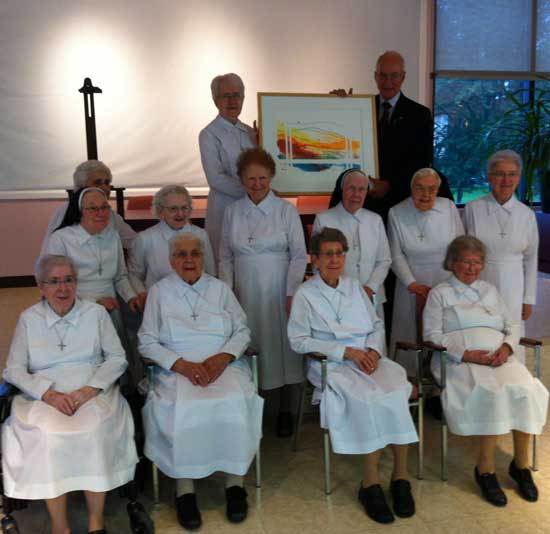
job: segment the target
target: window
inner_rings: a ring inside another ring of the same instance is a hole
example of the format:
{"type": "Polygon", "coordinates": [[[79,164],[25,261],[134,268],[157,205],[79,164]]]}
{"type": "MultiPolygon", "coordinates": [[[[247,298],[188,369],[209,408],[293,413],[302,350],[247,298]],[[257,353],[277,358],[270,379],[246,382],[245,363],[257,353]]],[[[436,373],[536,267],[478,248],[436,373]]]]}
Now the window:
{"type": "MultiPolygon", "coordinates": [[[[494,0],[490,2],[475,0],[437,0],[436,19],[434,110],[434,165],[448,177],[456,202],[461,204],[488,192],[484,166],[490,154],[499,149],[512,148],[521,153],[530,127],[550,130],[550,0],[494,0]],[[536,125],[531,119],[537,111],[539,121],[536,125]],[[542,101],[546,106],[537,106],[542,101]]],[[[538,199],[537,182],[535,177],[522,183],[520,194],[523,199],[534,201],[538,199]]]]}

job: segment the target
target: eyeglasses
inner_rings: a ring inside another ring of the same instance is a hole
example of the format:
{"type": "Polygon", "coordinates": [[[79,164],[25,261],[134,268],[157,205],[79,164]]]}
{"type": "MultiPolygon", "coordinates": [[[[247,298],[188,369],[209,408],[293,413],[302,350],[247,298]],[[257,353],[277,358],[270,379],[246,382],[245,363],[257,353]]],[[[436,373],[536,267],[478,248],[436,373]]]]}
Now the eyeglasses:
{"type": "Polygon", "coordinates": [[[94,180],[92,186],[98,186],[107,185],[111,185],[112,181],[112,179],[108,178],[106,179],[100,179],[94,180]]]}
{"type": "Polygon", "coordinates": [[[97,214],[101,211],[106,211],[110,210],[110,205],[106,204],[101,206],[96,206],[84,207],[83,210],[87,211],[93,214],[97,214]]]}
{"type": "Polygon", "coordinates": [[[341,250],[339,251],[335,251],[321,252],[317,255],[320,256],[324,256],[330,259],[334,257],[340,259],[346,256],[346,252],[341,250]]]}
{"type": "Polygon", "coordinates": [[[76,277],[72,276],[68,276],[64,278],[53,278],[46,280],[42,281],[42,284],[46,286],[51,287],[57,288],[63,284],[68,285],[73,285],[77,283],[76,277]]]}
{"type": "Polygon", "coordinates": [[[501,171],[497,171],[493,172],[490,172],[489,175],[500,179],[505,178],[505,177],[511,179],[517,178],[519,176],[519,172],[515,171],[509,172],[508,173],[501,171]]]}
{"type": "Polygon", "coordinates": [[[232,93],[226,93],[219,95],[218,99],[219,98],[228,100],[233,98],[234,99],[239,99],[243,98],[242,94],[239,92],[236,92],[232,93]]]}
{"type": "Polygon", "coordinates": [[[190,257],[193,259],[197,259],[202,257],[203,256],[203,252],[199,250],[193,250],[189,253],[186,251],[180,251],[173,254],[172,255],[173,258],[184,260],[190,257]]]}
{"type": "Polygon", "coordinates": [[[183,213],[187,212],[191,209],[190,206],[185,205],[183,206],[162,206],[162,208],[172,215],[174,215],[181,211],[183,213]]]}
{"type": "Polygon", "coordinates": [[[402,78],[404,73],[401,72],[399,73],[396,72],[388,74],[380,72],[377,72],[376,75],[379,78],[383,81],[391,80],[392,81],[398,81],[402,78]]]}
{"type": "Polygon", "coordinates": [[[430,195],[436,195],[438,191],[439,187],[437,186],[426,187],[424,186],[414,185],[412,189],[416,192],[422,194],[426,193],[430,195]]]}
{"type": "Polygon", "coordinates": [[[483,267],[484,263],[483,261],[479,260],[458,260],[457,264],[458,263],[468,267],[474,267],[478,268],[483,267]]]}

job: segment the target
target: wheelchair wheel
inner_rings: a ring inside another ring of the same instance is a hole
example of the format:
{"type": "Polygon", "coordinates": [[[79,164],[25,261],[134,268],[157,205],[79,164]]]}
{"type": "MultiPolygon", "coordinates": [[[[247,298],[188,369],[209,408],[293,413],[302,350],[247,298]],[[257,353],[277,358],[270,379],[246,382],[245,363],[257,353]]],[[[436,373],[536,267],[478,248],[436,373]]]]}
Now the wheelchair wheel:
{"type": "Polygon", "coordinates": [[[20,534],[17,524],[14,518],[10,516],[4,516],[1,521],[1,528],[2,534],[20,534]]]}
{"type": "Polygon", "coordinates": [[[131,530],[133,534],[154,534],[155,532],[154,523],[145,510],[142,504],[138,502],[133,502],[127,504],[127,510],[130,522],[131,530]]]}

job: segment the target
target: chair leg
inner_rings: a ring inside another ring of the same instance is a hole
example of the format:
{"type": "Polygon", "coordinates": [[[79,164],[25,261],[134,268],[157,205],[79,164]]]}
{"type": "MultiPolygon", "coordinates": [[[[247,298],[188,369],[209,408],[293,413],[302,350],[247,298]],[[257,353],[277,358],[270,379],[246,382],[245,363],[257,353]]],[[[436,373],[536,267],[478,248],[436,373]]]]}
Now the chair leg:
{"type": "Polygon", "coordinates": [[[532,456],[532,471],[538,471],[538,465],[537,436],[533,435],[532,456]]]}
{"type": "Polygon", "coordinates": [[[421,395],[418,400],[418,432],[419,438],[417,454],[418,454],[417,469],[417,479],[421,480],[423,479],[424,463],[424,413],[423,398],[421,395]]]}
{"type": "Polygon", "coordinates": [[[152,469],[153,490],[154,504],[158,505],[160,502],[159,479],[157,466],[152,462],[151,461],[152,469]]]}
{"type": "Polygon", "coordinates": [[[261,462],[260,449],[260,445],[256,453],[255,463],[256,481],[256,487],[259,488],[261,487],[261,462]]]}
{"type": "Polygon", "coordinates": [[[447,468],[447,451],[448,447],[447,440],[447,423],[443,414],[441,425],[441,481],[447,481],[448,477],[447,468]]]}
{"type": "Polygon", "coordinates": [[[331,486],[330,463],[330,438],[328,429],[323,429],[324,454],[324,458],[325,480],[325,494],[329,495],[331,492],[331,486]]]}
{"type": "Polygon", "coordinates": [[[295,453],[298,449],[298,444],[299,432],[301,428],[302,421],[305,408],[305,402],[307,382],[307,377],[302,384],[300,394],[296,420],[294,432],[293,445],[293,450],[295,453]]]}

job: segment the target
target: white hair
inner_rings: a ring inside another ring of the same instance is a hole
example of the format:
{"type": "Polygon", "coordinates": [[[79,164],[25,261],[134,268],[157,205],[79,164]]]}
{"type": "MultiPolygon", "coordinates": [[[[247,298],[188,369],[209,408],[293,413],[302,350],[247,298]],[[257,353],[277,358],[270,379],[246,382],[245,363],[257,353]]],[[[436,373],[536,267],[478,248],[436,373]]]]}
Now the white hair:
{"type": "Polygon", "coordinates": [[[85,187],[90,175],[94,172],[99,171],[104,171],[107,175],[110,180],[112,180],[112,175],[111,171],[107,165],[101,161],[97,160],[87,160],[77,166],[73,174],[73,181],[75,189],[80,189],[85,187]]]}
{"type": "Polygon", "coordinates": [[[404,57],[398,52],[394,50],[388,50],[379,56],[376,63],[376,72],[378,72],[380,65],[384,59],[396,59],[400,62],[402,66],[402,70],[404,71],[406,70],[406,66],[404,57]]]}
{"type": "Polygon", "coordinates": [[[35,269],[35,278],[38,285],[45,281],[53,268],[59,266],[66,266],[70,267],[76,279],[78,274],[76,266],[71,258],[67,256],[61,255],[46,254],[38,259],[35,269]]]}
{"type": "Polygon", "coordinates": [[[156,192],[153,198],[152,205],[152,212],[154,217],[159,218],[160,211],[165,207],[164,203],[167,196],[171,194],[180,194],[185,196],[190,212],[192,208],[192,198],[186,187],[178,184],[169,184],[164,186],[156,192]]]}
{"type": "Polygon", "coordinates": [[[220,87],[223,82],[232,82],[239,86],[239,90],[243,99],[245,92],[244,84],[241,78],[237,74],[233,73],[228,73],[223,75],[219,75],[214,78],[211,83],[211,89],[212,97],[214,101],[220,96],[220,87]]]}
{"type": "Polygon", "coordinates": [[[431,168],[422,168],[414,173],[410,183],[410,187],[412,188],[416,180],[427,176],[431,176],[437,178],[438,188],[441,186],[441,178],[435,170],[431,168]]]}
{"type": "Polygon", "coordinates": [[[521,156],[513,150],[507,149],[498,151],[491,155],[487,163],[486,172],[488,176],[495,166],[502,161],[510,161],[516,164],[521,176],[523,164],[521,156]]]}
{"type": "Polygon", "coordinates": [[[171,257],[178,244],[183,241],[195,241],[198,245],[201,251],[204,252],[203,242],[195,235],[189,232],[181,232],[183,233],[178,233],[173,236],[169,241],[169,256],[171,257]]]}

